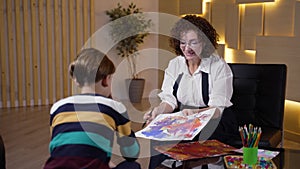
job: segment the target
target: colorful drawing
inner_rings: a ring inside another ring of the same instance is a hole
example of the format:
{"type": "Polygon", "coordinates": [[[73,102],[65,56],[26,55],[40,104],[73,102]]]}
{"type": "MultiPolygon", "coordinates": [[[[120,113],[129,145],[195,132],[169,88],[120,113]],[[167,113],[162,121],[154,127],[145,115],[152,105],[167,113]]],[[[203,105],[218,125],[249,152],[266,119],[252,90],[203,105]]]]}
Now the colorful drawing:
{"type": "Polygon", "coordinates": [[[218,141],[216,140],[207,140],[204,142],[200,142],[200,141],[184,143],[175,144],[171,144],[160,146],[156,146],[155,149],[160,152],[171,157],[176,160],[187,160],[194,159],[211,157],[229,154],[233,152],[232,151],[236,150],[236,148],[218,141]]]}
{"type": "Polygon", "coordinates": [[[150,139],[159,140],[192,140],[202,129],[208,122],[211,118],[215,111],[215,109],[210,109],[199,113],[188,116],[183,116],[181,112],[179,112],[171,114],[161,114],[154,119],[147,127],[137,132],[136,131],[136,136],[150,139]]]}
{"type": "Polygon", "coordinates": [[[228,155],[224,157],[224,162],[226,166],[226,168],[230,169],[235,168],[247,168],[252,169],[250,168],[257,169],[277,169],[276,165],[275,164],[271,159],[262,157],[258,157],[258,160],[256,164],[254,165],[250,165],[244,164],[243,160],[243,156],[241,155],[228,155]]]}

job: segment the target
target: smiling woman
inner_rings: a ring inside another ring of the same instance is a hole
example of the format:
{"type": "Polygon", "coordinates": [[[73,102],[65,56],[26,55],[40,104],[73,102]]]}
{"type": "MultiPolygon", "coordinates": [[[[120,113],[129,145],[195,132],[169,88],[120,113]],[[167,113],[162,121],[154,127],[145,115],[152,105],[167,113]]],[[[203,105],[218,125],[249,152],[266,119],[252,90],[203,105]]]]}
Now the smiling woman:
{"type": "MultiPolygon", "coordinates": [[[[160,114],[181,111],[185,114],[190,114],[190,112],[197,112],[204,111],[204,108],[216,108],[216,111],[210,112],[213,117],[203,129],[198,137],[195,137],[195,140],[217,139],[225,143],[229,142],[232,133],[227,132],[237,131],[237,123],[234,115],[231,109],[224,109],[233,105],[230,101],[233,92],[232,83],[232,73],[230,68],[226,62],[220,57],[216,51],[218,38],[217,32],[207,20],[201,17],[194,15],[187,15],[177,21],[171,30],[170,45],[178,56],[169,61],[168,67],[166,68],[162,87],[162,92],[158,94],[162,101],[159,106],[153,109],[152,114],[146,113],[144,119],[150,121],[160,114]]],[[[152,155],[149,168],[154,168],[162,162],[167,157],[153,149],[150,154],[152,155]]],[[[151,147],[161,143],[153,141],[151,147]]]]}

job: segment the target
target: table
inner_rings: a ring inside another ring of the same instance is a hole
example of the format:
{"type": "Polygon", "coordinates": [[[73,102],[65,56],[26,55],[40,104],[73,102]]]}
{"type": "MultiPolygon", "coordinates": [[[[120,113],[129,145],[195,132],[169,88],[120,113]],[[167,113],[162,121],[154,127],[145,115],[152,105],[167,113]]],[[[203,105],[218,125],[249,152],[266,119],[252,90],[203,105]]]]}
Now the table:
{"type": "MultiPolygon", "coordinates": [[[[300,158],[300,149],[296,150],[297,149],[291,149],[277,148],[273,148],[268,150],[274,151],[278,151],[280,152],[277,156],[272,159],[278,169],[297,169],[299,168],[300,158]]],[[[220,157],[211,157],[207,158],[195,159],[183,161],[183,165],[176,168],[179,169],[189,169],[197,166],[202,165],[213,163],[214,163],[219,160],[220,157]]],[[[168,169],[161,166],[160,165],[159,169],[168,169]]]]}

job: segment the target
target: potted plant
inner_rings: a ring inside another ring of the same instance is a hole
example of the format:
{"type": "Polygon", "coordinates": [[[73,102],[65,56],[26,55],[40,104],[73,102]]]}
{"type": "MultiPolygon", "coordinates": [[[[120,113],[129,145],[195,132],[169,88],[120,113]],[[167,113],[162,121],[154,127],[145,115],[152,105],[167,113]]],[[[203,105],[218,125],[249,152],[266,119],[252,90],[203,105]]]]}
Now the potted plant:
{"type": "Polygon", "coordinates": [[[134,3],[130,3],[127,7],[123,7],[119,2],[116,8],[111,9],[106,11],[106,13],[110,18],[111,31],[110,32],[113,40],[117,43],[116,48],[118,55],[127,59],[129,70],[131,77],[128,81],[129,87],[129,97],[132,102],[140,102],[143,92],[145,80],[138,77],[136,70],[136,57],[139,55],[138,50],[139,45],[143,43],[145,38],[149,33],[149,29],[152,23],[151,19],[146,19],[140,7],[139,9],[134,3]]]}

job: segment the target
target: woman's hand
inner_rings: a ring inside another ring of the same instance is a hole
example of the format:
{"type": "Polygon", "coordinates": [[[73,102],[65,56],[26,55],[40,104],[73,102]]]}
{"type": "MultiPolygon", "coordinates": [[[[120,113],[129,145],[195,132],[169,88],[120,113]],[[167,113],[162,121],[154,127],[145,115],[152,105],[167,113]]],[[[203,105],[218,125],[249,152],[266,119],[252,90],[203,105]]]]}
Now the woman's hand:
{"type": "Polygon", "coordinates": [[[187,116],[197,113],[210,109],[212,107],[205,107],[207,108],[195,109],[183,109],[182,111],[183,115],[187,116]]]}
{"type": "MultiPolygon", "coordinates": [[[[183,109],[182,111],[183,115],[187,116],[197,113],[213,108],[214,107],[205,107],[207,108],[197,109],[183,109]]],[[[219,109],[217,107],[212,118],[215,119],[215,118],[219,118],[221,114],[219,109]]]]}
{"type": "Polygon", "coordinates": [[[200,112],[201,109],[183,109],[182,112],[183,115],[186,116],[187,116],[200,112]]]}

